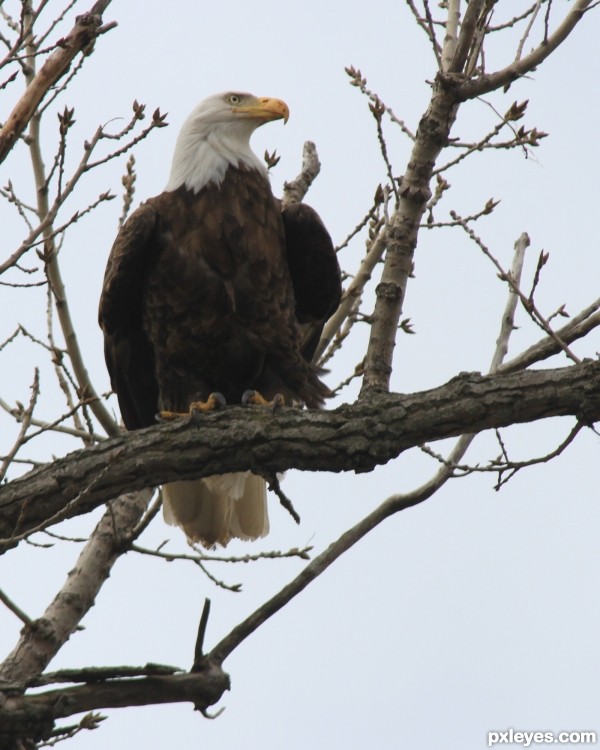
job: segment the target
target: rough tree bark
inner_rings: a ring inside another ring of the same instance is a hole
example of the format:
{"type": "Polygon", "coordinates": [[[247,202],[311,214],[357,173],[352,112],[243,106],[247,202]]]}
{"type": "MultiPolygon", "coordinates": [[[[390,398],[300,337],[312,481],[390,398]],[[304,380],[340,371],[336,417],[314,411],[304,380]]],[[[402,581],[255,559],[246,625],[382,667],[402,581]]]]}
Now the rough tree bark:
{"type": "Polygon", "coordinates": [[[22,535],[43,524],[87,512],[122,492],[138,490],[176,479],[188,479],[247,469],[269,476],[290,468],[314,471],[367,471],[424,442],[555,416],[572,415],[587,424],[600,418],[600,362],[589,362],[564,368],[483,377],[476,373],[461,374],[440,388],[413,394],[384,394],[327,412],[308,412],[286,408],[275,414],[259,408],[232,407],[205,417],[201,430],[192,422],[184,420],[126,434],[72,454],[14,480],[0,490],[0,542],[7,550],[22,535]]]}

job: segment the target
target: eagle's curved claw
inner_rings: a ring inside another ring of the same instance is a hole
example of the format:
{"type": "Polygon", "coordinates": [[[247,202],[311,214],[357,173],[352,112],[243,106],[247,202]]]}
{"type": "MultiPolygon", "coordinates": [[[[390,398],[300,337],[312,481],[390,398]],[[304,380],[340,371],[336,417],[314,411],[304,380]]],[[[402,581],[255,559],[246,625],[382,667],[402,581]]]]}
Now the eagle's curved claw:
{"type": "Polygon", "coordinates": [[[197,428],[200,429],[203,414],[223,408],[227,405],[225,397],[219,392],[211,392],[206,401],[195,401],[190,404],[189,413],[191,420],[195,423],[197,428]]]}
{"type": "Polygon", "coordinates": [[[243,406],[253,405],[257,405],[270,407],[273,411],[285,405],[285,397],[280,393],[276,393],[271,401],[264,398],[261,393],[255,390],[246,390],[242,396],[241,402],[243,406]]]}
{"type": "Polygon", "coordinates": [[[206,401],[195,401],[190,404],[188,412],[159,411],[154,418],[159,422],[163,422],[170,421],[182,418],[191,418],[196,421],[201,414],[216,410],[223,408],[227,405],[225,397],[219,392],[211,392],[206,401]]]}
{"type": "Polygon", "coordinates": [[[198,413],[204,413],[217,410],[225,407],[227,404],[226,400],[222,393],[218,392],[211,392],[206,401],[195,401],[190,404],[189,410],[189,414],[193,416],[198,413]]]}

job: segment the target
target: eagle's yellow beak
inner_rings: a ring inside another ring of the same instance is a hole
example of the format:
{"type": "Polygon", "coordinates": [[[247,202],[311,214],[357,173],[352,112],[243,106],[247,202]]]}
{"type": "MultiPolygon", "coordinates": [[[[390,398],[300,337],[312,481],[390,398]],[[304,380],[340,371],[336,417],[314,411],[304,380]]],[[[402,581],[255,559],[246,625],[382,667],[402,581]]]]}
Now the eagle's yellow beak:
{"type": "Polygon", "coordinates": [[[279,99],[266,97],[256,98],[252,103],[231,108],[233,112],[243,114],[264,122],[281,119],[286,123],[289,117],[289,109],[286,103],[279,99]]]}

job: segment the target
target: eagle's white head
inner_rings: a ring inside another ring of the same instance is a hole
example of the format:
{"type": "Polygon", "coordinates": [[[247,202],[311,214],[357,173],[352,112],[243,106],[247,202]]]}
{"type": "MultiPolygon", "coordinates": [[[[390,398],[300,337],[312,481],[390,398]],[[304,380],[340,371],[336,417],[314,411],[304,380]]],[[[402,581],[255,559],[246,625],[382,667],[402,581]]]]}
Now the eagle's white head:
{"type": "Polygon", "coordinates": [[[220,184],[228,167],[244,165],[266,173],[264,165],[250,148],[249,140],[255,129],[266,122],[278,119],[288,120],[289,112],[287,105],[282,100],[265,97],[256,97],[249,93],[237,92],[225,92],[208,97],[193,110],[182,126],[176,144],[170,176],[165,191],[172,191],[183,185],[196,193],[210,182],[220,184]]]}

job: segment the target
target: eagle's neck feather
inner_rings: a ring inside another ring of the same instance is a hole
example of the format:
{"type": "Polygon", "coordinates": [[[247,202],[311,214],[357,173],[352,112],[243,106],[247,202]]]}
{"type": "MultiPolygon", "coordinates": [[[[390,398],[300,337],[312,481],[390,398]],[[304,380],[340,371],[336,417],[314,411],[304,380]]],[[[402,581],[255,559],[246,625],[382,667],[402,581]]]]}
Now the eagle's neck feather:
{"type": "Polygon", "coordinates": [[[250,148],[249,139],[254,127],[250,128],[231,127],[207,128],[198,127],[198,123],[186,122],[179,135],[174,154],[170,176],[165,191],[173,191],[183,186],[196,193],[210,183],[220,185],[229,166],[254,169],[267,176],[266,168],[250,148]]]}

